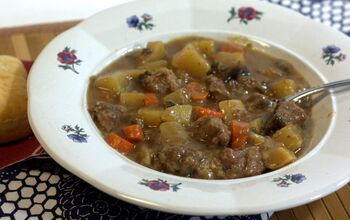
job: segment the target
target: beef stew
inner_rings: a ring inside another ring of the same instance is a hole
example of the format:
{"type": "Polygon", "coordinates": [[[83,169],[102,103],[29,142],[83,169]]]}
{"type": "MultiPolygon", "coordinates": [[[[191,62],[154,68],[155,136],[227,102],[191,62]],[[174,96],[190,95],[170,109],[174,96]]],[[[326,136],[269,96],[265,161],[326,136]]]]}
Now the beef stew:
{"type": "Polygon", "coordinates": [[[188,36],[165,43],[160,41],[149,42],[145,48],[133,50],[112,63],[91,79],[88,91],[88,105],[91,116],[109,145],[141,165],[163,172],[186,177],[206,179],[231,179],[257,175],[280,168],[295,161],[299,155],[300,150],[306,147],[312,130],[310,119],[310,100],[304,100],[300,103],[286,102],[281,104],[277,100],[309,86],[296,69],[288,61],[280,59],[255,48],[250,43],[226,42],[198,36],[188,36]]]}

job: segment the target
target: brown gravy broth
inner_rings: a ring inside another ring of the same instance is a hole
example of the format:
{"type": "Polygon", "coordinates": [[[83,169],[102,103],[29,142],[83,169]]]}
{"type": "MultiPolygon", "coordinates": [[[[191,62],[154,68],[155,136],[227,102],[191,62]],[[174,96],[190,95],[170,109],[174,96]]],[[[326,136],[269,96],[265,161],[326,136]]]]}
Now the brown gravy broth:
{"type": "Polygon", "coordinates": [[[91,79],[88,90],[88,108],[94,121],[109,144],[135,162],[159,171],[187,177],[207,179],[231,179],[256,175],[280,168],[296,160],[300,150],[306,147],[309,141],[312,129],[310,117],[310,100],[304,100],[297,105],[293,103],[278,103],[278,99],[310,86],[288,61],[279,59],[254,48],[250,45],[242,45],[238,43],[220,41],[198,36],[188,36],[165,43],[157,42],[148,44],[146,48],[136,49],[113,62],[91,79]]]}

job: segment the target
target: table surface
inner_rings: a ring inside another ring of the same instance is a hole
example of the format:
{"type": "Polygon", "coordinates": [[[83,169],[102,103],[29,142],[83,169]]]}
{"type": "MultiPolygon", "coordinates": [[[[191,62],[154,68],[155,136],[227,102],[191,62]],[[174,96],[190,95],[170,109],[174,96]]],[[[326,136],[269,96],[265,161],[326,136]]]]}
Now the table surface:
{"type": "MultiPolygon", "coordinates": [[[[0,54],[12,55],[24,60],[34,60],[49,41],[62,32],[78,23],[78,21],[70,21],[72,22],[56,23],[12,28],[0,29],[0,54]]],[[[319,220],[327,219],[342,220],[350,219],[350,184],[348,184],[336,192],[327,196],[322,199],[313,202],[309,204],[282,211],[276,212],[271,218],[271,220],[310,220],[314,219],[319,220]]]]}

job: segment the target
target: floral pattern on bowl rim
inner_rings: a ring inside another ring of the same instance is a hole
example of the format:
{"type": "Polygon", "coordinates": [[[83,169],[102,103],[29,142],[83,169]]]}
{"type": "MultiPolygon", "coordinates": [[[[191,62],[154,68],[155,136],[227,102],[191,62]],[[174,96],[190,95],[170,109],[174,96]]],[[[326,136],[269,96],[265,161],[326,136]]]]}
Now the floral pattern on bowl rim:
{"type": "Polygon", "coordinates": [[[137,15],[133,15],[127,18],[126,21],[127,24],[129,28],[134,28],[140,31],[147,30],[151,30],[156,26],[152,23],[153,17],[149,14],[145,13],[139,17],[137,15]]]}
{"type": "Polygon", "coordinates": [[[160,179],[154,180],[141,179],[143,180],[137,183],[143,185],[150,188],[151,189],[157,191],[167,191],[171,188],[173,192],[177,192],[180,188],[178,187],[183,183],[179,183],[173,184],[175,183],[169,183],[165,180],[160,179]]]}
{"type": "Polygon", "coordinates": [[[282,177],[277,177],[272,180],[272,182],[276,183],[277,186],[282,187],[288,187],[294,183],[297,184],[299,184],[303,182],[307,179],[303,174],[299,173],[295,174],[287,174],[282,177]]]}
{"type": "Polygon", "coordinates": [[[76,52],[78,52],[74,49],[69,48],[71,47],[66,46],[62,51],[57,54],[57,59],[61,64],[57,66],[65,70],[70,70],[77,74],[79,74],[80,73],[76,70],[74,65],[80,65],[82,61],[83,60],[78,59],[76,55],[76,52]]]}
{"type": "Polygon", "coordinates": [[[73,142],[80,143],[87,143],[87,140],[88,136],[85,132],[83,128],[81,128],[77,125],[76,124],[73,128],[71,125],[66,125],[66,124],[62,126],[61,129],[67,133],[67,137],[73,141],[73,142]]]}
{"type": "Polygon", "coordinates": [[[235,7],[232,7],[230,11],[229,10],[230,16],[227,20],[227,22],[229,22],[234,19],[239,19],[239,22],[247,25],[251,20],[260,20],[263,14],[263,12],[259,11],[252,7],[240,7],[237,12],[235,7]]]}
{"type": "Polygon", "coordinates": [[[325,61],[326,65],[332,65],[332,66],[337,62],[335,61],[341,62],[345,60],[346,58],[346,54],[342,53],[340,48],[335,45],[329,45],[323,48],[322,49],[323,54],[322,55],[322,59],[325,61]]]}

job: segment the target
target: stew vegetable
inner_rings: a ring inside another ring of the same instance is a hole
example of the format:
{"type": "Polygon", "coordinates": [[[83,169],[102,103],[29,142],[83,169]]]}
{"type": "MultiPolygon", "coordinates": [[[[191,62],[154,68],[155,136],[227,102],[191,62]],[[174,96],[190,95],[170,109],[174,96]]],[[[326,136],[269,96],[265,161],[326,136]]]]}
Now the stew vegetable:
{"type": "Polygon", "coordinates": [[[244,44],[231,41],[225,42],[197,36],[188,36],[165,43],[159,41],[149,42],[145,48],[133,50],[112,63],[91,79],[88,92],[89,110],[94,121],[109,145],[132,160],[147,167],[163,172],[181,176],[206,179],[231,179],[256,175],[280,168],[295,161],[300,154],[300,150],[306,147],[311,131],[309,99],[298,103],[277,101],[282,98],[309,86],[300,74],[288,61],[280,59],[255,48],[249,43],[244,44]]]}

